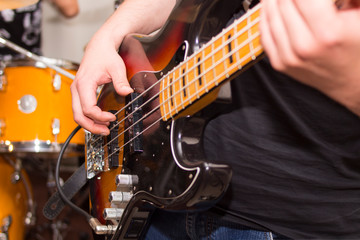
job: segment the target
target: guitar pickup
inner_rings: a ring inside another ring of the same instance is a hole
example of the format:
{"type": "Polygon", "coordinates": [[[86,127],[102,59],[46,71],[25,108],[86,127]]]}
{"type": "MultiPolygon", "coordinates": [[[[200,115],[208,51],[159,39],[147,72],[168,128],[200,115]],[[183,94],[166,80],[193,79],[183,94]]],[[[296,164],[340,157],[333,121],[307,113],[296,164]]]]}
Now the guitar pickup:
{"type": "MultiPolygon", "coordinates": [[[[108,145],[107,147],[108,153],[108,161],[109,167],[110,169],[119,167],[119,132],[119,124],[117,124],[117,120],[114,121],[109,124],[110,133],[107,137],[107,141],[108,145]]],[[[117,112],[115,111],[109,111],[115,114],[117,112]]]]}
{"type": "Polygon", "coordinates": [[[131,94],[127,96],[127,102],[129,106],[127,109],[126,125],[128,129],[128,139],[130,142],[129,147],[130,145],[130,153],[139,153],[143,152],[143,148],[142,139],[141,135],[143,130],[143,121],[142,116],[143,118],[142,106],[143,100],[139,93],[131,93],[131,94]]]}

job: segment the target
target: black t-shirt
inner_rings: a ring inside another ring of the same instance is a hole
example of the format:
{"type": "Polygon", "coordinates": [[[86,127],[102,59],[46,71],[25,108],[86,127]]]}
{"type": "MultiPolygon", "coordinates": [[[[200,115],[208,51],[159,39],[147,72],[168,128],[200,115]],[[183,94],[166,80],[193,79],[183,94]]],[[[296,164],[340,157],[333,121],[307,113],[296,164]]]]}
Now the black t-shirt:
{"type": "MultiPolygon", "coordinates": [[[[26,7],[15,9],[7,9],[0,12],[0,36],[36,54],[41,54],[40,46],[41,44],[41,16],[42,18],[41,3],[39,2],[37,3],[26,7]]],[[[24,58],[24,56],[13,50],[7,47],[0,44],[0,60],[10,60],[15,59],[24,58]]]]}
{"type": "Polygon", "coordinates": [[[326,96],[314,89],[293,80],[273,70],[266,58],[248,70],[237,79],[232,81],[233,110],[214,119],[206,126],[204,142],[207,158],[218,163],[225,163],[232,166],[233,174],[231,185],[218,207],[229,211],[224,218],[252,226],[260,226],[289,237],[299,239],[320,238],[360,239],[360,118],[326,96]]]}

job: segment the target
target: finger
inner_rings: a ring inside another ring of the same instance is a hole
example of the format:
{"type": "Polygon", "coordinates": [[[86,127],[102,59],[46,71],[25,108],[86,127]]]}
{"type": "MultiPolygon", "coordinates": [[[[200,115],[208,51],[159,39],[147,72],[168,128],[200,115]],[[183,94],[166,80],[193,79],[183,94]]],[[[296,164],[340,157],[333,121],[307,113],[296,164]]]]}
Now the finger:
{"type": "MultiPolygon", "coordinates": [[[[303,19],[304,23],[311,32],[316,36],[321,36],[330,32],[328,27],[333,28],[335,24],[338,24],[335,20],[337,11],[336,6],[333,0],[290,0],[295,5],[303,19]]],[[[286,0],[282,2],[290,1],[286,0]]]]}
{"type": "Polygon", "coordinates": [[[262,1],[261,16],[261,20],[259,25],[260,29],[261,39],[261,43],[264,49],[264,50],[270,59],[276,59],[276,56],[278,56],[277,51],[277,47],[271,33],[269,23],[269,17],[267,13],[269,8],[268,3],[270,1],[264,0],[262,1]]]}
{"type": "Polygon", "coordinates": [[[278,0],[279,9],[287,36],[288,42],[289,42],[288,51],[293,52],[294,56],[301,59],[315,53],[318,46],[316,38],[306,22],[305,21],[300,11],[297,7],[293,0],[278,0]]]}
{"type": "Polygon", "coordinates": [[[104,124],[94,122],[94,121],[87,117],[83,114],[77,90],[74,86],[76,85],[72,85],[71,87],[72,101],[72,108],[75,122],[76,122],[85,129],[93,133],[98,134],[107,135],[109,134],[109,130],[107,127],[106,122],[104,126],[104,124]]]}
{"type": "MultiPolygon", "coordinates": [[[[74,87],[77,91],[77,97],[79,98],[79,102],[82,110],[83,115],[97,122],[108,122],[113,121],[117,118],[111,113],[102,111],[96,104],[96,95],[97,85],[96,81],[92,81],[84,78],[81,73],[76,75],[75,82],[72,84],[76,85],[74,87]],[[87,81],[84,84],[83,81],[87,81]]],[[[92,75],[95,77],[97,76],[92,75]]]]}
{"type": "Polygon", "coordinates": [[[264,8],[266,19],[263,28],[266,35],[267,32],[268,36],[264,40],[270,40],[270,46],[267,46],[268,55],[273,66],[278,70],[283,70],[284,66],[284,63],[292,63],[297,61],[297,59],[293,52],[287,30],[284,21],[285,21],[279,8],[279,0],[264,0],[265,6],[265,10],[264,8]]]}

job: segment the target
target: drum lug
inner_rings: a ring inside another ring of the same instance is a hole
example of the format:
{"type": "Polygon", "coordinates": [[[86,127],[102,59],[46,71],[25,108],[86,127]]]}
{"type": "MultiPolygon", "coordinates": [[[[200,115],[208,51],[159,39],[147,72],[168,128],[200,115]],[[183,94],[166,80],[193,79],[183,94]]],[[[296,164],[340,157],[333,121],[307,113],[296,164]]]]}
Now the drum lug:
{"type": "Polygon", "coordinates": [[[56,136],[57,135],[60,133],[60,119],[54,118],[52,124],[52,134],[56,136]]]}
{"type": "Polygon", "coordinates": [[[10,214],[9,216],[5,217],[2,221],[3,226],[0,226],[0,240],[8,240],[8,232],[12,222],[12,218],[10,214]]]}
{"type": "Polygon", "coordinates": [[[28,94],[23,96],[17,102],[19,110],[24,113],[27,114],[33,113],[36,110],[37,106],[37,101],[35,97],[32,95],[28,94]]]}
{"type": "Polygon", "coordinates": [[[18,159],[17,159],[14,165],[14,170],[15,170],[14,172],[11,176],[11,182],[14,184],[18,183],[21,179],[21,174],[22,164],[20,160],[18,159]]]}
{"type": "Polygon", "coordinates": [[[59,74],[55,74],[53,81],[53,87],[55,91],[59,91],[61,88],[61,76],[59,74]]]}
{"type": "Polygon", "coordinates": [[[6,124],[4,119],[0,119],[0,136],[3,136],[5,131],[6,124]]]}
{"type": "Polygon", "coordinates": [[[0,91],[5,91],[5,88],[7,84],[7,79],[3,68],[1,66],[0,68],[0,91]]]}

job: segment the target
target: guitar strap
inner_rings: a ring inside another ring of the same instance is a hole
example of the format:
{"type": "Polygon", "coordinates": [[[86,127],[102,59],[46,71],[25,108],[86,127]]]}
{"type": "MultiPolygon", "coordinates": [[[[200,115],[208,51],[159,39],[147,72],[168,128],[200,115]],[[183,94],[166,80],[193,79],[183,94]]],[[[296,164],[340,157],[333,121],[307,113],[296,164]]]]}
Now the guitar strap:
{"type": "MultiPolygon", "coordinates": [[[[85,162],[80,166],[81,167],[75,171],[67,180],[62,187],[62,189],[67,198],[70,199],[87,183],[88,179],[87,179],[85,162]]],[[[45,205],[43,209],[43,214],[47,219],[52,220],[56,218],[61,212],[65,205],[65,204],[58,192],[55,192],[49,199],[45,205]]]]}

